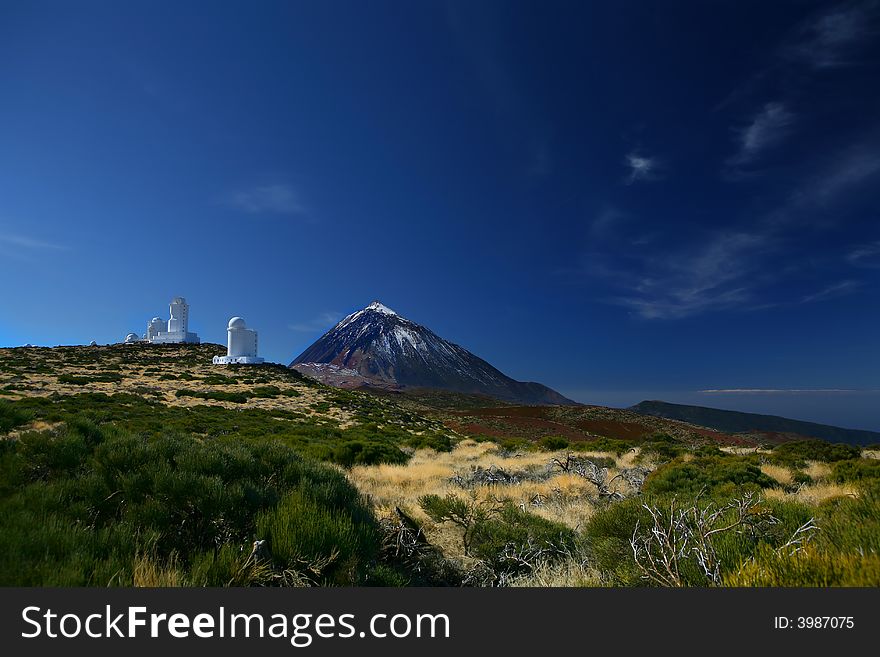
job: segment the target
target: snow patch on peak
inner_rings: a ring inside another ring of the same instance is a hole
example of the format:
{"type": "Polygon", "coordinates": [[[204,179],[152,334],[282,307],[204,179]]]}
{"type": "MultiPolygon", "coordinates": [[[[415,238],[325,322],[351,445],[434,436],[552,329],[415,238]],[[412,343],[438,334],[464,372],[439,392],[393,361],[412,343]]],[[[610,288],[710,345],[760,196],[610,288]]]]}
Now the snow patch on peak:
{"type": "Polygon", "coordinates": [[[374,301],[365,308],[365,310],[372,310],[383,314],[397,316],[397,313],[386,306],[379,301],[374,301]]]}

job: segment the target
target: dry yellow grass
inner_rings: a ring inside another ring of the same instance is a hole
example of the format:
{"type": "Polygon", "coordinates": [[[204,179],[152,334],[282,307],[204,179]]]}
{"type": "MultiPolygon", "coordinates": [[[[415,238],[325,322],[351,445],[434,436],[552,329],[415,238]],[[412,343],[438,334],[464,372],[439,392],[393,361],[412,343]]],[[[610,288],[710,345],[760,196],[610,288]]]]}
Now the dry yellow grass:
{"type": "Polygon", "coordinates": [[[880,450],[863,450],[862,455],[863,458],[880,459],[880,450]]]}
{"type": "Polygon", "coordinates": [[[632,448],[616,459],[618,468],[630,468],[634,467],[641,451],[637,448],[632,448]]]}
{"type": "Polygon", "coordinates": [[[771,464],[764,464],[760,466],[762,472],[784,486],[790,486],[793,482],[793,474],[790,469],[785,467],[771,464]]]}
{"type": "Polygon", "coordinates": [[[541,564],[532,572],[527,575],[513,579],[509,585],[514,587],[590,587],[601,586],[601,576],[599,572],[586,564],[584,560],[571,557],[558,562],[541,564]]]}
{"type": "Polygon", "coordinates": [[[720,446],[720,450],[727,453],[737,455],[763,454],[770,453],[770,451],[761,449],[757,447],[724,446],[720,446]]]}
{"type": "Polygon", "coordinates": [[[183,576],[178,566],[176,556],[172,556],[167,564],[160,564],[154,556],[142,555],[136,556],[133,573],[133,583],[135,587],[179,587],[184,585],[183,576]]]}
{"type": "Polygon", "coordinates": [[[767,489],[763,492],[768,499],[775,499],[800,502],[811,505],[815,505],[832,498],[845,496],[858,497],[858,488],[852,484],[818,483],[801,487],[795,492],[786,492],[779,488],[767,489]]]}
{"type": "MultiPolygon", "coordinates": [[[[174,352],[156,351],[155,372],[141,365],[134,366],[117,357],[105,356],[101,362],[103,369],[67,362],[60,353],[47,350],[35,358],[52,369],[52,373],[34,372],[20,372],[8,381],[24,385],[23,389],[14,391],[10,398],[45,396],[56,392],[65,396],[86,392],[142,394],[146,390],[165,404],[188,407],[199,405],[220,406],[229,409],[240,409],[243,405],[227,401],[175,396],[177,391],[184,388],[200,392],[222,391],[227,392],[248,392],[258,385],[274,385],[284,390],[295,390],[299,395],[294,397],[282,396],[274,398],[250,398],[247,407],[268,410],[276,409],[299,412],[314,417],[319,423],[323,420],[337,424],[344,429],[356,424],[353,412],[334,404],[320,412],[314,410],[313,405],[327,400],[327,393],[322,389],[272,377],[270,383],[227,383],[219,385],[205,384],[201,379],[206,376],[228,376],[227,368],[214,366],[207,357],[203,365],[187,365],[176,363],[174,352]],[[117,382],[90,381],[84,384],[60,383],[57,374],[90,377],[109,369],[123,378],[117,382]],[[161,378],[166,374],[190,376],[193,380],[161,378]]],[[[0,359],[10,351],[0,349],[0,359]]]]}
{"type": "Polygon", "coordinates": [[[804,471],[810,477],[817,482],[827,478],[831,474],[832,470],[830,466],[826,463],[817,461],[809,461],[804,471]]]}
{"type": "MultiPolygon", "coordinates": [[[[564,461],[566,452],[527,452],[511,455],[503,453],[495,443],[463,440],[450,452],[438,452],[428,449],[417,450],[406,465],[355,466],[348,473],[350,480],[372,502],[379,516],[390,516],[397,505],[404,509],[422,523],[429,540],[448,556],[466,560],[462,552],[460,531],[448,523],[434,524],[421,509],[418,499],[427,494],[445,495],[451,494],[490,506],[507,500],[535,514],[576,529],[582,527],[595,511],[596,486],[577,475],[559,471],[543,481],[527,480],[505,485],[479,486],[469,491],[449,481],[455,475],[467,475],[474,468],[500,467],[509,472],[548,465],[553,457],[564,461]]],[[[623,480],[618,478],[611,487],[625,494],[631,492],[623,480]]],[[[593,458],[606,457],[613,458],[613,454],[605,452],[578,454],[593,458]]],[[[617,464],[630,464],[632,457],[625,454],[617,464]]],[[[619,471],[613,467],[609,472],[609,479],[619,471]]]]}

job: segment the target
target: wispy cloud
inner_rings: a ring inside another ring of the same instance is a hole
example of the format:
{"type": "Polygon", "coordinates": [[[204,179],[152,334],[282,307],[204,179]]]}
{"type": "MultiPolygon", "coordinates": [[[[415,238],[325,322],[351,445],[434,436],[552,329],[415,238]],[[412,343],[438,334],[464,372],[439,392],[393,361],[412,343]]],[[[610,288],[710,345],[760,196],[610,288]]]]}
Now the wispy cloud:
{"type": "Polygon", "coordinates": [[[752,162],[767,149],[781,140],[789,130],[794,120],[794,115],[782,102],[770,102],[754,115],[748,125],[737,130],[739,146],[737,153],[728,160],[728,164],[733,167],[741,167],[752,162]]]}
{"type": "Polygon", "coordinates": [[[802,297],[800,303],[804,304],[822,301],[847,295],[856,291],[861,284],[858,280],[845,280],[832,284],[828,285],[815,292],[802,297]]]}
{"type": "Polygon", "coordinates": [[[262,184],[236,190],[228,195],[227,202],[230,206],[250,214],[267,214],[300,215],[306,214],[306,208],[303,203],[299,191],[288,183],[279,182],[268,184],[262,184]]]}
{"type": "Polygon", "coordinates": [[[785,200],[761,218],[766,231],[777,232],[795,229],[802,230],[806,227],[839,223],[836,216],[829,220],[829,211],[841,203],[855,198],[869,188],[868,184],[880,177],[880,144],[875,136],[867,135],[862,137],[853,144],[827,157],[810,173],[803,176],[785,200]]]}
{"type": "Polygon", "coordinates": [[[830,68],[857,64],[856,48],[878,34],[878,21],[877,10],[880,5],[876,0],[867,0],[860,2],[852,2],[812,17],[799,27],[793,40],[784,48],[784,52],[788,57],[806,62],[816,68],[830,68]]]}
{"type": "Polygon", "coordinates": [[[629,170],[629,174],[627,177],[627,184],[632,184],[639,181],[649,181],[658,180],[660,176],[660,164],[658,159],[654,157],[649,157],[634,151],[626,155],[625,159],[625,163],[629,170]]]}
{"type": "Polygon", "coordinates": [[[625,283],[626,292],[609,300],[628,308],[645,319],[679,319],[707,311],[743,306],[751,300],[755,269],[763,251],[770,247],[765,235],[741,232],[737,233],[718,233],[704,243],[674,252],[647,258],[642,275],[635,277],[625,277],[612,270],[607,271],[617,282],[625,283]]]}
{"type": "Polygon", "coordinates": [[[708,389],[697,391],[702,394],[719,395],[729,394],[740,395],[754,395],[756,394],[781,395],[787,394],[800,395],[838,393],[875,393],[880,391],[876,390],[850,389],[825,388],[819,389],[784,389],[762,388],[733,388],[731,389],[708,389]]]}
{"type": "Polygon", "coordinates": [[[833,200],[843,192],[866,182],[880,173],[880,152],[875,144],[861,145],[842,154],[835,158],[821,175],[817,176],[806,186],[797,193],[796,198],[802,202],[816,202],[826,204],[833,200]]]}
{"type": "MultiPolygon", "coordinates": [[[[626,215],[611,207],[598,215],[591,226],[590,236],[597,245],[587,256],[588,272],[605,280],[617,291],[604,300],[630,309],[637,316],[647,319],[678,319],[721,310],[751,311],[819,302],[860,291],[864,284],[841,273],[839,281],[829,283],[827,279],[813,291],[793,297],[786,292],[773,296],[772,292],[792,276],[805,274],[803,252],[798,245],[808,229],[819,234],[837,229],[847,204],[861,197],[880,177],[880,147],[872,135],[862,135],[855,143],[827,157],[798,183],[776,206],[754,215],[741,227],[698,234],[690,233],[684,242],[668,248],[639,249],[634,241],[628,239],[626,251],[620,251],[614,241],[626,215]]],[[[845,257],[849,264],[862,267],[880,267],[880,241],[853,248],[845,257]]]]}
{"type": "Polygon", "coordinates": [[[627,220],[627,214],[614,207],[609,206],[602,209],[594,218],[590,224],[590,232],[593,236],[602,237],[608,236],[619,226],[627,220]]]}
{"type": "Polygon", "coordinates": [[[0,244],[30,250],[68,250],[67,246],[40,240],[18,234],[4,233],[0,233],[0,244]]]}
{"type": "Polygon", "coordinates": [[[872,269],[880,268],[880,240],[872,243],[867,244],[856,247],[849,252],[846,257],[847,261],[854,266],[872,269]]]}
{"type": "Polygon", "coordinates": [[[0,258],[12,260],[30,264],[39,264],[43,259],[54,257],[70,249],[65,245],[51,242],[16,233],[0,232],[0,258]]]}
{"type": "Polygon", "coordinates": [[[337,312],[323,312],[310,319],[288,325],[288,328],[293,331],[305,333],[315,333],[319,331],[326,331],[333,327],[342,318],[342,314],[337,312]]]}

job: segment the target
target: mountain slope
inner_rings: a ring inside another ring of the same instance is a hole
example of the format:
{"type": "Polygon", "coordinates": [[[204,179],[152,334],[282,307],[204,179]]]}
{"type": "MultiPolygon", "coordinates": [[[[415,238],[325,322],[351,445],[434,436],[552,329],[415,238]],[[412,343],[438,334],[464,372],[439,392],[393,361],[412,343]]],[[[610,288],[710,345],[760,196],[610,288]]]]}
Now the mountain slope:
{"type": "Polygon", "coordinates": [[[325,382],[345,387],[370,386],[393,389],[412,388],[433,388],[488,395],[502,400],[525,404],[576,404],[543,384],[515,381],[462,347],[444,340],[425,327],[402,317],[377,301],[346,317],[294,360],[291,367],[325,382]]]}
{"type": "Polygon", "coordinates": [[[863,430],[849,429],[775,416],[716,409],[698,406],[682,405],[658,401],[643,401],[628,409],[640,414],[682,421],[727,432],[741,433],[750,432],[766,432],[796,434],[806,437],[818,438],[832,442],[844,442],[854,444],[868,444],[880,442],[880,433],[863,430]]]}

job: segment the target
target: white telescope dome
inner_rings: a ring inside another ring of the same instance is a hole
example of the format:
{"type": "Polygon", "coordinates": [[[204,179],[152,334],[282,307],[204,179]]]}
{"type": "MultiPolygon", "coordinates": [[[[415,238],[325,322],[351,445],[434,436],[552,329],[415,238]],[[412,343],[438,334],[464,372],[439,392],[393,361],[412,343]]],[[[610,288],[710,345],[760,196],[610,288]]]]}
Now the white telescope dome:
{"type": "Polygon", "coordinates": [[[228,329],[239,328],[245,328],[246,326],[245,320],[242,318],[237,316],[231,318],[228,323],[228,329]]]}

